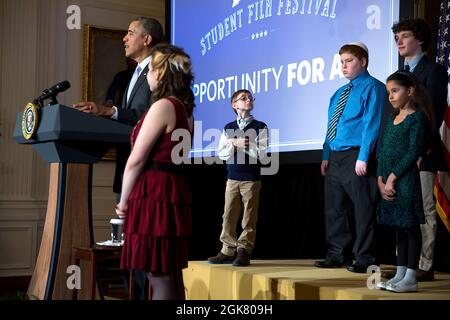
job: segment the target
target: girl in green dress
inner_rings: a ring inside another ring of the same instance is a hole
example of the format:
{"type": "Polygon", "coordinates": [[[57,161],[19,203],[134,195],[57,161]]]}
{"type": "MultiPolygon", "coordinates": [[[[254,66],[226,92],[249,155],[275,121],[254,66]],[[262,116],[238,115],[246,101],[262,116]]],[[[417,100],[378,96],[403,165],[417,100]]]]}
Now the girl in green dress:
{"type": "Polygon", "coordinates": [[[377,219],[380,224],[393,226],[396,232],[397,250],[397,269],[395,277],[388,281],[379,283],[378,288],[396,292],[412,292],[417,291],[416,271],[418,267],[421,247],[421,239],[420,224],[424,223],[420,178],[418,168],[421,153],[426,151],[422,150],[427,134],[430,130],[433,122],[433,118],[430,100],[426,91],[417,82],[412,73],[405,71],[399,71],[388,77],[386,85],[390,102],[394,108],[394,112],[387,122],[378,158],[377,179],[378,185],[382,198],[377,211],[377,219]]]}

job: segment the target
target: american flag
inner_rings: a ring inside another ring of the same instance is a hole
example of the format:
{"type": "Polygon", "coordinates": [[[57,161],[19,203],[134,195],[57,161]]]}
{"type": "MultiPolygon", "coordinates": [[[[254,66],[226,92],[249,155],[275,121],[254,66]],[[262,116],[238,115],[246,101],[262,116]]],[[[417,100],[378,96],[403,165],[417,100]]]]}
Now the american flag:
{"type": "MultiPolygon", "coordinates": [[[[448,80],[449,90],[450,88],[450,35],[449,31],[450,23],[450,0],[446,0],[441,3],[440,14],[438,39],[437,56],[437,62],[445,66],[449,75],[448,80]]],[[[450,232],[450,171],[448,172],[439,172],[436,181],[434,190],[437,201],[437,210],[439,215],[449,232],[450,232]]],[[[441,132],[446,154],[448,166],[450,169],[450,112],[448,107],[441,132]]]]}

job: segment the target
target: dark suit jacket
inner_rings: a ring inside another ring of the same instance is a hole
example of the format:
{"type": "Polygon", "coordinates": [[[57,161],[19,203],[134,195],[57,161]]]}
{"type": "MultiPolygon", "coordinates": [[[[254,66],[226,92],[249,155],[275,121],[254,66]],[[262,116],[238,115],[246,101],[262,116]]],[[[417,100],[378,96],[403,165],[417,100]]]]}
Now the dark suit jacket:
{"type": "Polygon", "coordinates": [[[123,70],[117,73],[114,77],[108,89],[106,94],[105,103],[112,103],[112,105],[122,107],[122,102],[123,96],[125,92],[132,77],[133,72],[132,68],[131,70],[123,70]]]}
{"type": "MultiPolygon", "coordinates": [[[[127,97],[128,87],[123,96],[121,108],[118,108],[118,121],[134,127],[144,112],[148,110],[151,104],[151,92],[146,77],[148,70],[148,66],[144,68],[135,84],[131,93],[130,98],[127,103],[127,97]]],[[[114,193],[121,193],[122,179],[125,166],[131,149],[130,144],[117,145],[116,160],[116,164],[113,188],[114,193]]]]}
{"type": "Polygon", "coordinates": [[[435,117],[435,128],[431,135],[430,139],[427,140],[420,168],[421,171],[429,171],[433,172],[440,171],[447,171],[447,165],[442,141],[439,133],[439,129],[443,121],[447,107],[447,90],[448,76],[445,68],[441,65],[431,60],[426,56],[423,57],[415,68],[413,74],[417,77],[418,81],[424,85],[430,95],[433,104],[435,117]]]}

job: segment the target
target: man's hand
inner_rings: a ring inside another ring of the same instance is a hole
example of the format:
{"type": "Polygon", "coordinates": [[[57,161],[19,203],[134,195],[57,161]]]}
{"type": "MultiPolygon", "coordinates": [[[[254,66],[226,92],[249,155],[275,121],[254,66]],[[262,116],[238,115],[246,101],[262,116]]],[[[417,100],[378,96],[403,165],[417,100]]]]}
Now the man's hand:
{"type": "Polygon", "coordinates": [[[89,101],[87,102],[80,102],[76,104],[73,105],[73,108],[83,112],[106,117],[110,117],[112,116],[114,112],[112,108],[113,107],[105,106],[101,105],[94,102],[89,101]]]}
{"type": "Polygon", "coordinates": [[[322,176],[325,176],[328,169],[328,160],[322,160],[321,165],[321,172],[322,176]]]}
{"type": "Polygon", "coordinates": [[[359,160],[357,160],[355,167],[355,171],[358,176],[363,176],[367,175],[367,163],[363,161],[359,160]]]}

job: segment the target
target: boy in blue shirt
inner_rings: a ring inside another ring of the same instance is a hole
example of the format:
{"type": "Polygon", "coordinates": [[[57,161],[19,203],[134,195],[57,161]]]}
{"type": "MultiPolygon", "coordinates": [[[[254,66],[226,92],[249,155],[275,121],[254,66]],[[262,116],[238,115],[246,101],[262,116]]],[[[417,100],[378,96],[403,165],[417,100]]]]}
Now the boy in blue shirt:
{"type": "Polygon", "coordinates": [[[343,74],[350,82],[337,90],[330,100],[328,127],[323,149],[323,160],[321,164],[321,172],[325,177],[325,213],[327,252],[326,259],[322,261],[316,261],[315,266],[322,268],[330,268],[346,266],[350,272],[366,273],[367,267],[375,263],[374,249],[375,245],[375,212],[378,198],[378,194],[375,172],[376,167],[374,154],[382,117],[382,113],[387,97],[385,85],[370,75],[367,70],[369,60],[367,47],[363,43],[355,42],[342,46],[339,52],[341,59],[343,74]],[[347,250],[352,240],[352,233],[349,227],[349,216],[354,214],[356,229],[356,236],[353,249],[356,261],[353,265],[351,254],[347,250]]]}

